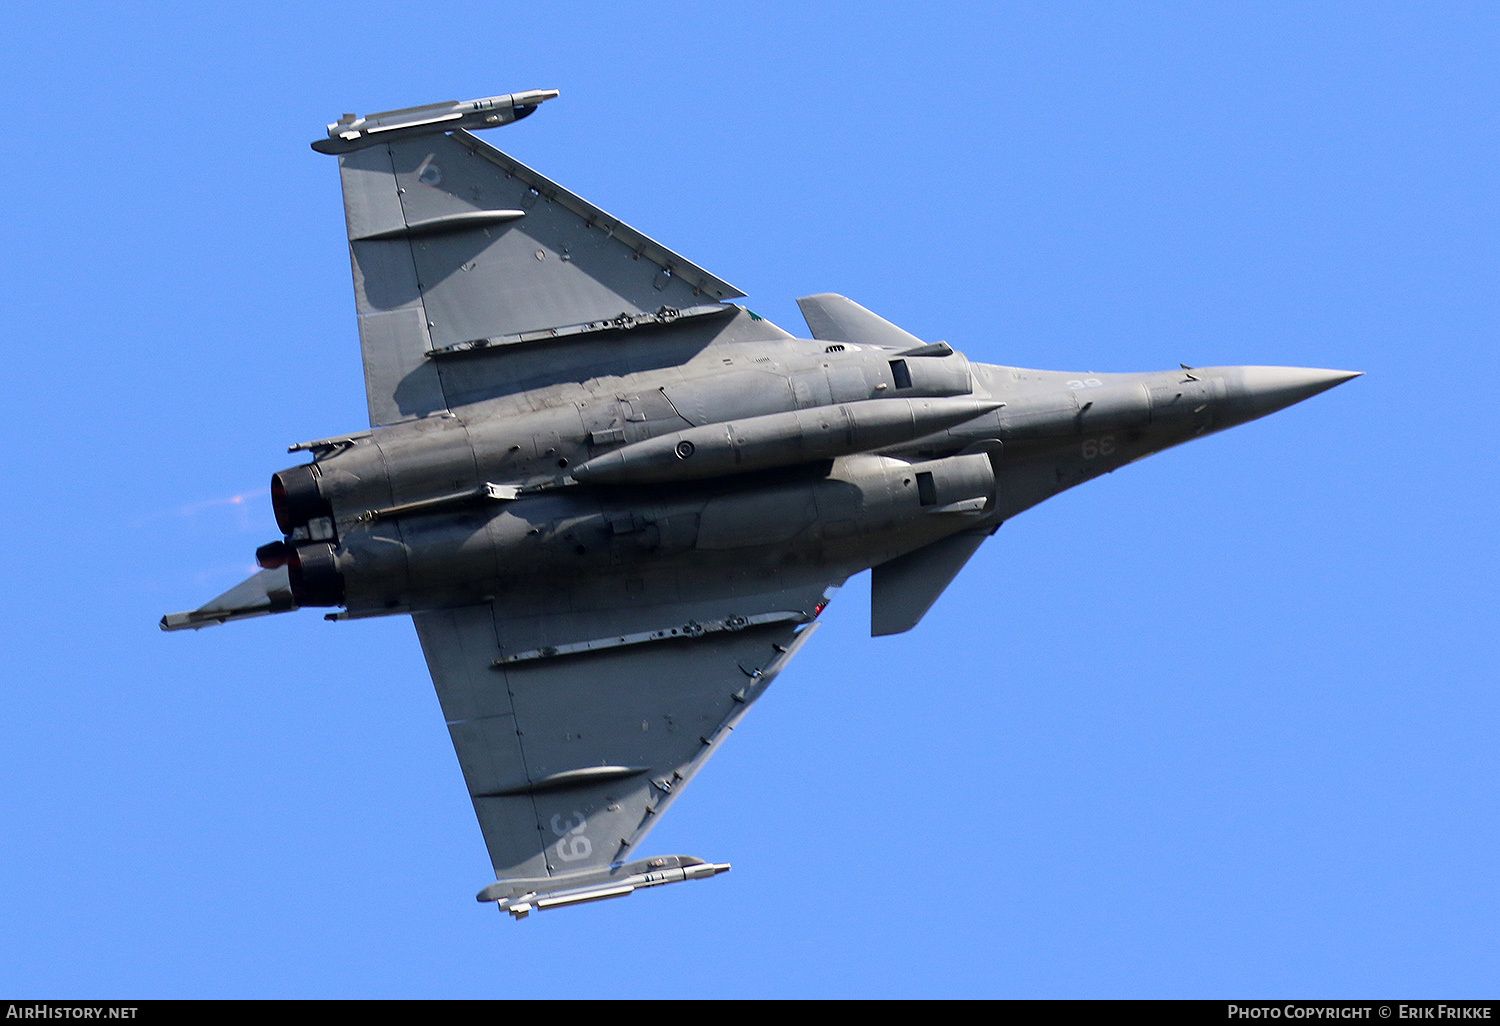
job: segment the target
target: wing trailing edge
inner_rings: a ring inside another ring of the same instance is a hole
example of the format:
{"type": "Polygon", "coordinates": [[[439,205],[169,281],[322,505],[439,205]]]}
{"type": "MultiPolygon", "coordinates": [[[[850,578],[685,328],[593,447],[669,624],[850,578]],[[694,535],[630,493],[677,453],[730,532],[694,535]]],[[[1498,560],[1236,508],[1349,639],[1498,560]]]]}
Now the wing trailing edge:
{"type": "MultiPolygon", "coordinates": [[[[714,337],[714,329],[744,333],[744,325],[702,323],[714,312],[731,319],[739,310],[729,303],[743,292],[458,126],[418,119],[409,128],[357,140],[359,147],[340,154],[339,162],[371,425],[391,424],[514,391],[552,361],[528,352],[549,341],[571,348],[567,363],[585,378],[616,373],[622,352],[674,332],[714,337]],[[435,358],[467,353],[464,366],[440,366],[435,358]]],[[[780,333],[761,324],[761,335],[780,333]]]]}
{"type": "Polygon", "coordinates": [[[684,856],[639,860],[632,853],[818,626],[812,621],[826,601],[827,583],[806,583],[776,592],[732,595],[662,606],[623,602],[565,614],[527,614],[514,607],[494,604],[416,613],[413,617],[497,879],[479,895],[520,917],[531,910],[622,896],[636,889],[707,876],[728,868],[684,856]]]}

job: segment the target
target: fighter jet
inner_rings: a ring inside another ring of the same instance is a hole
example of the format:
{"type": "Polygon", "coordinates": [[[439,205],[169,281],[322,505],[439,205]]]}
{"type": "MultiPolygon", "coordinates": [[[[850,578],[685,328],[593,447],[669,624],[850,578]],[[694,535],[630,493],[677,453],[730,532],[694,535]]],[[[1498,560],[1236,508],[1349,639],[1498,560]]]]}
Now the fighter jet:
{"type": "Polygon", "coordinates": [[[260,572],[201,608],[161,619],[169,632],[308,607],[331,609],[324,618],[412,617],[497,878],[477,895],[514,916],[719,874],[729,865],[681,855],[638,857],[643,839],[812,634],[830,594],[854,574],[872,569],[871,634],[896,635],[916,625],[977,549],[1004,521],[1065,490],[1166,448],[1261,417],[1349,380],[1356,372],[1263,366],[1201,367],[1142,373],[1068,373],[974,363],[945,341],[925,342],[839,294],[798,299],[811,338],[797,337],[735,303],[744,293],[472,134],[527,117],[557,91],[533,91],[339,119],[312,147],[339,160],[371,428],[290,447],[312,458],[272,476],[269,499],[282,537],[257,550],[260,572]]]}

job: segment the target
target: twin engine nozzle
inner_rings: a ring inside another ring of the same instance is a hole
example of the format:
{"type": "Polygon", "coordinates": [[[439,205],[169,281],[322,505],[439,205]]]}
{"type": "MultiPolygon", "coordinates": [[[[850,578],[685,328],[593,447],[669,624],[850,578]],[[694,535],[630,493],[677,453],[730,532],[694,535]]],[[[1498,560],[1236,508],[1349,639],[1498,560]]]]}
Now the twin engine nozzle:
{"type": "Polygon", "coordinates": [[[314,521],[327,520],[331,536],[332,506],[320,491],[318,471],[315,464],[303,464],[277,473],[272,477],[271,494],[275,520],[288,539],[261,546],[256,552],[257,563],[267,570],[286,566],[293,597],[299,606],[334,606],[342,604],[345,596],[345,580],[337,568],[333,542],[314,538],[309,526],[314,521]]]}

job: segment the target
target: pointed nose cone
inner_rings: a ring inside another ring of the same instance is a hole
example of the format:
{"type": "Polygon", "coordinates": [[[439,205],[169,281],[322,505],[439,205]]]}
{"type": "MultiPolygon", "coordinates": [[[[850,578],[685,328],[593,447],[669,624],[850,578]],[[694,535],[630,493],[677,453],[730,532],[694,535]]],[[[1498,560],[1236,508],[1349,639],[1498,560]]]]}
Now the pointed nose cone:
{"type": "Polygon", "coordinates": [[[1234,401],[1236,420],[1242,422],[1258,418],[1285,408],[1361,375],[1362,372],[1308,368],[1248,366],[1240,368],[1242,379],[1234,401]]]}

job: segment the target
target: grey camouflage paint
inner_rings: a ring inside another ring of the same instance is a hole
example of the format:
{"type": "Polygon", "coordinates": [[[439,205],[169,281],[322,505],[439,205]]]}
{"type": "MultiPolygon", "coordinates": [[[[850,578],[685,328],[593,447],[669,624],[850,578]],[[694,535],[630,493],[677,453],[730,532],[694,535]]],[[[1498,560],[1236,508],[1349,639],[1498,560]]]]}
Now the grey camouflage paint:
{"type": "Polygon", "coordinates": [[[308,606],[330,607],[327,618],[412,615],[497,878],[478,895],[516,916],[716,874],[729,867],[687,856],[633,857],[643,837],[814,629],[826,599],[853,574],[872,568],[872,634],[900,634],[916,624],[986,538],[1008,519],[1053,495],[1155,452],[1268,414],[1356,376],[1353,372],[1273,367],[1190,368],[1134,374],[1081,374],[974,364],[946,343],[925,343],[838,294],[798,299],[812,338],[797,338],[731,301],[741,292],[467,132],[517,120],[557,93],[538,91],[339,120],[313,148],[338,155],[372,429],[292,447],[313,457],[273,478],[273,506],[284,536],[256,553],[263,571],[198,610],[164,616],[162,629],[192,628],[308,606]]]}

